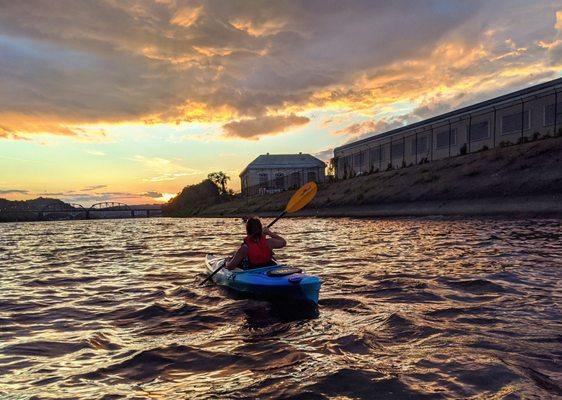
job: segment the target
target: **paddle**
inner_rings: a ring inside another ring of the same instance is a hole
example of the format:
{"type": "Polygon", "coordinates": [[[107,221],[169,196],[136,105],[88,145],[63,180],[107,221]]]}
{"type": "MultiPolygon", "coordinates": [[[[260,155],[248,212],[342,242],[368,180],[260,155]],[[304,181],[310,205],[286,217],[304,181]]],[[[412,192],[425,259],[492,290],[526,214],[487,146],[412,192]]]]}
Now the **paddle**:
{"type": "MultiPolygon", "coordinates": [[[[312,181],[307,183],[294,193],[287,205],[284,211],[282,212],[270,223],[266,226],[269,228],[277,222],[281,218],[288,213],[293,213],[300,210],[305,206],[313,199],[317,192],[317,186],[315,182],[312,181]]],[[[200,285],[204,284],[209,280],[225,266],[226,262],[225,262],[212,273],[204,280],[202,281],[200,285]]]]}

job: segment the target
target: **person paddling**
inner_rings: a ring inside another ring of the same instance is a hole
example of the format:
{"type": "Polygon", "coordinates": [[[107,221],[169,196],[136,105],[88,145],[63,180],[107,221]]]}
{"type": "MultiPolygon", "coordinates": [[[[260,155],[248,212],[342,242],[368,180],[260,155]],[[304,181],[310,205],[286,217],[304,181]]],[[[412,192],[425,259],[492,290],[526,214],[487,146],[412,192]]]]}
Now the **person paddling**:
{"type": "Polygon", "coordinates": [[[230,270],[239,267],[247,269],[270,265],[274,263],[273,256],[273,249],[279,249],[286,246],[286,242],[284,238],[277,234],[271,231],[267,227],[263,227],[261,221],[256,217],[249,217],[246,222],[246,230],[247,234],[242,244],[231,259],[227,261],[225,267],[230,270]]]}

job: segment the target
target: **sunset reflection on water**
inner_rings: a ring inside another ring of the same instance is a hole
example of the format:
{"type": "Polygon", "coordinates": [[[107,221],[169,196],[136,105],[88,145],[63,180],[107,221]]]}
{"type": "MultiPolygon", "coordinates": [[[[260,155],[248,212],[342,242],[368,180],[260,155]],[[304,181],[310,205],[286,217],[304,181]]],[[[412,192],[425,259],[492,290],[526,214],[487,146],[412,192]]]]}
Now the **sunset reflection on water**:
{"type": "Polygon", "coordinates": [[[562,239],[559,220],[461,219],[289,219],[280,221],[276,227],[288,239],[288,248],[276,252],[279,259],[323,278],[319,309],[305,310],[300,305],[270,303],[241,296],[212,285],[198,286],[203,277],[205,253],[231,253],[242,240],[243,227],[238,219],[148,219],[0,224],[0,285],[0,395],[50,398],[115,396],[164,398],[173,396],[231,398],[273,397],[330,398],[414,397],[424,395],[455,397],[516,395],[546,397],[561,394],[560,349],[562,239]]]}

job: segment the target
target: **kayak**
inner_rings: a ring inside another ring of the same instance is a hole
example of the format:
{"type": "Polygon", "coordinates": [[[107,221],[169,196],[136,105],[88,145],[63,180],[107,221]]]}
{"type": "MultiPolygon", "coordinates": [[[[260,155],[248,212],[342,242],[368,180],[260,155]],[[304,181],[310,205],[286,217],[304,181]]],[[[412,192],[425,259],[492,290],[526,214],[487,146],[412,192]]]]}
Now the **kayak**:
{"type": "MultiPolygon", "coordinates": [[[[302,274],[300,269],[280,264],[273,265],[246,270],[238,269],[230,270],[223,268],[211,278],[218,285],[225,286],[237,291],[247,293],[261,297],[290,299],[318,303],[321,282],[318,277],[304,274],[302,274]]],[[[207,254],[205,261],[208,272],[212,273],[226,261],[224,257],[207,254]]]]}

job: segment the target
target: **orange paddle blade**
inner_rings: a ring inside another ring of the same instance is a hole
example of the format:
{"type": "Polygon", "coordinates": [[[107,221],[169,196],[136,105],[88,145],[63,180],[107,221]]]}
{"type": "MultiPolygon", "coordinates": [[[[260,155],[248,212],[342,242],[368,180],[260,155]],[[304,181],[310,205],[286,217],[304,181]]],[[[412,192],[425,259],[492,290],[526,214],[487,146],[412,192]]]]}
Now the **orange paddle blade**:
{"type": "Polygon", "coordinates": [[[285,209],[286,212],[291,213],[295,212],[301,209],[309,203],[315,196],[317,192],[317,186],[315,182],[311,181],[302,186],[291,198],[285,209]]]}

